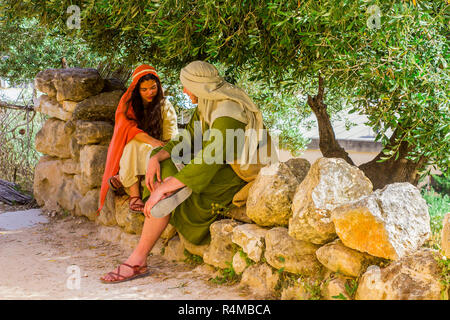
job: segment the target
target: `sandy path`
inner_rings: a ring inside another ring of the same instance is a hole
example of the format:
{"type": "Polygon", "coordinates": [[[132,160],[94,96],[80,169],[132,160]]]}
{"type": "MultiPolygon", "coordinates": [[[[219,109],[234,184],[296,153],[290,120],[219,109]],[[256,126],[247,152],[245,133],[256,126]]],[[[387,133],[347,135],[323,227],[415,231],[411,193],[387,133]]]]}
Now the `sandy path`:
{"type": "MultiPolygon", "coordinates": [[[[159,255],[149,256],[148,263],[152,272],[151,276],[127,282],[107,285],[100,282],[98,278],[115,267],[120,262],[125,260],[129,254],[116,244],[101,240],[98,236],[98,226],[83,217],[69,217],[49,218],[49,223],[39,225],[29,228],[10,231],[0,231],[0,299],[162,299],[166,300],[181,299],[221,299],[225,300],[242,299],[254,299],[248,293],[235,286],[215,285],[207,280],[212,276],[198,271],[194,266],[184,263],[169,262],[159,255]],[[74,264],[73,270],[80,271],[79,283],[75,274],[67,273],[74,264]]],[[[0,208],[0,213],[8,209],[3,204],[0,208]]]]}

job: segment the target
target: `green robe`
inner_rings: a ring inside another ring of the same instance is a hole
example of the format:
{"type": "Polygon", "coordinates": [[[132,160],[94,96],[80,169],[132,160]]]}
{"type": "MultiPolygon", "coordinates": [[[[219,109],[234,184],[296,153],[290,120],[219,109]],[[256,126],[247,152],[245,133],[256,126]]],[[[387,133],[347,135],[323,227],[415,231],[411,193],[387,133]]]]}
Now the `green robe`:
{"type": "MultiPolygon", "coordinates": [[[[201,151],[194,155],[194,121],[200,121],[197,108],[185,130],[191,134],[191,153],[188,158],[192,161],[178,172],[171,158],[161,161],[161,180],[172,175],[194,191],[192,195],[177,207],[172,213],[170,223],[190,242],[197,245],[202,245],[210,242],[209,226],[217,219],[219,213],[230,208],[235,194],[246,184],[225,161],[221,164],[209,164],[204,161],[200,164],[194,163],[194,156],[201,160],[201,151]]],[[[202,142],[202,151],[209,147],[219,151],[219,157],[225,160],[226,146],[226,129],[240,129],[245,130],[245,124],[230,117],[219,117],[213,123],[211,128],[219,130],[222,134],[223,142],[220,150],[213,148],[214,138],[202,142]]],[[[173,139],[162,148],[170,154],[172,150],[180,141],[173,139]]],[[[149,194],[148,188],[144,188],[143,199],[149,194]]],[[[234,160],[237,154],[237,143],[235,143],[234,154],[234,160]]],[[[210,127],[205,123],[203,129],[204,133],[210,127]]],[[[156,154],[161,148],[153,150],[152,155],[156,154]]],[[[211,152],[212,156],[216,156],[215,152],[211,152]]]]}

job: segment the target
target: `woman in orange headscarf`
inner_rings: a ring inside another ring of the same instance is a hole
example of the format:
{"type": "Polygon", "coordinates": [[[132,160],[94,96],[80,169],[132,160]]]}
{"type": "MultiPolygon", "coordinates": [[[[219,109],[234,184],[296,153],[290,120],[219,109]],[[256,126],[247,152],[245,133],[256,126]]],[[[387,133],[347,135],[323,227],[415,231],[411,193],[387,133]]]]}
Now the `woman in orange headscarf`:
{"type": "Polygon", "coordinates": [[[100,191],[99,212],[102,208],[109,188],[115,191],[125,188],[130,195],[130,210],[137,212],[143,212],[144,206],[140,196],[139,185],[140,176],[144,176],[146,171],[146,163],[147,157],[153,148],[162,146],[178,134],[176,112],[171,104],[164,96],[159,77],[153,67],[144,64],[135,69],[132,75],[132,82],[127,90],[121,98],[115,116],[115,124],[113,136],[109,146],[104,174],[100,191]]]}

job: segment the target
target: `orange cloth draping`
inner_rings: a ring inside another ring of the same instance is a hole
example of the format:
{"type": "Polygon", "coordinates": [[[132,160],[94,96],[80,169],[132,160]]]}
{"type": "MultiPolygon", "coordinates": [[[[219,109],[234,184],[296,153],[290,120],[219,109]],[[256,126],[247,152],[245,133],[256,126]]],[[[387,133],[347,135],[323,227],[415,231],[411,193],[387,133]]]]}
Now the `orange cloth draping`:
{"type": "Polygon", "coordinates": [[[109,188],[108,179],[118,173],[120,161],[125,145],[135,137],[139,133],[144,131],[137,127],[137,122],[129,119],[137,119],[130,104],[127,113],[128,119],[125,114],[127,103],[129,103],[133,91],[140,78],[148,74],[152,74],[159,78],[154,68],[146,64],[144,64],[135,69],[132,76],[132,82],[125,93],[122,96],[116,110],[114,132],[108,150],[106,164],[100,191],[98,214],[103,207],[107,192],[109,188]]]}

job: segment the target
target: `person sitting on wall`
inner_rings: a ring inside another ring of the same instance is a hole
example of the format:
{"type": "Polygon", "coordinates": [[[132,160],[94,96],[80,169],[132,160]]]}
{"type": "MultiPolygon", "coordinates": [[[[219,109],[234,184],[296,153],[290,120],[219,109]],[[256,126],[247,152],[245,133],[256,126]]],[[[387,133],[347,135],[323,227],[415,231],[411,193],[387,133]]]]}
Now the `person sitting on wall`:
{"type": "Polygon", "coordinates": [[[125,191],[130,195],[129,202],[129,209],[134,212],[143,212],[144,204],[140,195],[140,179],[145,175],[146,167],[146,158],[142,156],[150,153],[154,148],[163,146],[168,141],[178,135],[177,118],[175,110],[170,102],[164,96],[159,77],[153,67],[143,64],[135,69],[132,75],[132,82],[121,98],[115,114],[115,123],[113,136],[108,149],[106,164],[101,186],[99,204],[99,212],[102,208],[109,188],[115,191],[125,191]]]}
{"type": "Polygon", "coordinates": [[[139,243],[127,260],[114,271],[103,276],[100,280],[105,283],[117,283],[148,275],[147,257],[160,235],[170,222],[185,239],[195,245],[203,245],[209,243],[211,238],[209,227],[218,217],[217,212],[230,207],[237,194],[244,190],[256,176],[262,166],[257,152],[261,149],[260,135],[246,135],[240,149],[233,139],[227,139],[227,131],[238,132],[258,131],[264,129],[261,113],[244,91],[224,81],[214,66],[204,61],[194,61],[181,70],[180,78],[184,91],[197,106],[180,143],[180,135],[163,146],[153,150],[148,161],[145,180],[145,191],[151,195],[146,202],[144,211],[145,219],[139,243]],[[210,138],[201,138],[200,150],[195,150],[195,140],[199,133],[198,127],[201,135],[205,136],[208,129],[211,134],[210,138]],[[179,151],[183,151],[183,161],[179,161],[179,151]],[[216,137],[222,136],[222,140],[216,137]]]}

